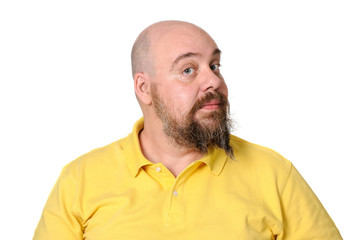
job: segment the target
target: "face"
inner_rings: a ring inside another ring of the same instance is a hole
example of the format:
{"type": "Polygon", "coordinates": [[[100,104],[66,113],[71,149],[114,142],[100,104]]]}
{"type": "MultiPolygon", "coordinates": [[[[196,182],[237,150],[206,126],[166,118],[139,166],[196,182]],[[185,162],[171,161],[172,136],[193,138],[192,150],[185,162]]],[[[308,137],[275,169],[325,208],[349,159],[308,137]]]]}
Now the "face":
{"type": "MultiPolygon", "coordinates": [[[[223,95],[227,100],[228,94],[227,87],[220,72],[220,51],[214,41],[208,34],[201,30],[194,27],[185,26],[184,28],[178,27],[173,30],[168,31],[167,34],[161,36],[153,48],[155,59],[154,73],[151,78],[153,83],[156,85],[159,95],[173,116],[178,121],[182,121],[191,110],[197,101],[205,97],[207,93],[213,93],[217,92],[223,95]]],[[[210,100],[194,113],[195,120],[203,124],[213,125],[214,121],[207,116],[220,109],[218,100],[210,100]]]]}
{"type": "Polygon", "coordinates": [[[169,43],[156,46],[154,50],[155,60],[155,72],[152,76],[151,94],[154,109],[157,114],[162,120],[164,127],[164,132],[174,140],[178,145],[189,148],[196,148],[202,152],[206,152],[209,146],[214,145],[223,148],[229,153],[231,152],[229,145],[230,124],[229,115],[229,105],[227,99],[227,88],[220,72],[220,51],[214,41],[204,32],[198,29],[182,29],[182,32],[172,32],[163,37],[163,42],[169,43]]]}

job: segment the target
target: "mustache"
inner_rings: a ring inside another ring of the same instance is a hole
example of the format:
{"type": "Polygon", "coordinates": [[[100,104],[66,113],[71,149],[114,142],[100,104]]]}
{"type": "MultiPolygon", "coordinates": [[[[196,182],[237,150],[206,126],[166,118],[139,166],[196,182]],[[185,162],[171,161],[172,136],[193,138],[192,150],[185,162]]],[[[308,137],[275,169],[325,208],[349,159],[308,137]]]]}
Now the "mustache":
{"type": "Polygon", "coordinates": [[[229,103],[226,97],[222,94],[218,92],[207,92],[205,96],[198,100],[196,102],[192,108],[190,112],[191,113],[193,114],[194,113],[198,110],[202,108],[204,105],[212,100],[218,100],[220,108],[223,109],[226,107],[230,108],[229,107],[229,103]]]}

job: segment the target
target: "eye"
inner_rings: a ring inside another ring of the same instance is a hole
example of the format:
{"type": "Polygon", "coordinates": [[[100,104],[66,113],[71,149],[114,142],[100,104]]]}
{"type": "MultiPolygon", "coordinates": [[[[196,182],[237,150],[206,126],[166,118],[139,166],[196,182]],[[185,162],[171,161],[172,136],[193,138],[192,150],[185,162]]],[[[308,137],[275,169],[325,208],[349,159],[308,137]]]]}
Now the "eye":
{"type": "Polygon", "coordinates": [[[214,71],[219,71],[220,65],[221,64],[214,64],[210,66],[211,70],[214,71]]]}
{"type": "Polygon", "coordinates": [[[183,74],[188,75],[190,75],[194,73],[195,69],[193,68],[186,68],[183,72],[183,74]]]}

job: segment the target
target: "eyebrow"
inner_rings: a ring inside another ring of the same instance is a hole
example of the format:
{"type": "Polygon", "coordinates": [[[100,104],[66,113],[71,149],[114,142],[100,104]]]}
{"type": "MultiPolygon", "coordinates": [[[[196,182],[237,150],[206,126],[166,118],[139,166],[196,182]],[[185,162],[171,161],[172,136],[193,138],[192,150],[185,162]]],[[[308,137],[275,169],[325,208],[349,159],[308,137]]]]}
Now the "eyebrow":
{"type": "MultiPolygon", "coordinates": [[[[191,57],[197,56],[201,55],[199,53],[189,52],[182,54],[177,57],[174,61],[172,65],[172,70],[176,64],[183,59],[191,57]]],[[[220,49],[216,48],[213,52],[212,56],[219,55],[222,53],[220,49]]]]}

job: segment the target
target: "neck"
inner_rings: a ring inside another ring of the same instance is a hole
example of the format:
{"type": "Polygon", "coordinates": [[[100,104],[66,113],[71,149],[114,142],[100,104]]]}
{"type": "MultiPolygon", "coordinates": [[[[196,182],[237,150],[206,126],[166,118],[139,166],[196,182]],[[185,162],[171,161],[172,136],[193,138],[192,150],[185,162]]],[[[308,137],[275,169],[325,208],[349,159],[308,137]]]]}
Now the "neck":
{"type": "Polygon", "coordinates": [[[194,149],[186,149],[177,145],[170,137],[164,134],[163,129],[163,125],[161,121],[157,119],[155,122],[149,123],[145,118],[144,125],[144,129],[140,132],[139,137],[140,146],[144,156],[150,161],[154,163],[161,163],[176,177],[190,164],[195,161],[201,158],[202,154],[198,151],[194,149]]]}

